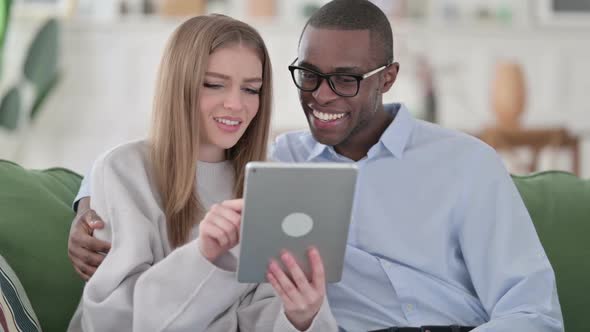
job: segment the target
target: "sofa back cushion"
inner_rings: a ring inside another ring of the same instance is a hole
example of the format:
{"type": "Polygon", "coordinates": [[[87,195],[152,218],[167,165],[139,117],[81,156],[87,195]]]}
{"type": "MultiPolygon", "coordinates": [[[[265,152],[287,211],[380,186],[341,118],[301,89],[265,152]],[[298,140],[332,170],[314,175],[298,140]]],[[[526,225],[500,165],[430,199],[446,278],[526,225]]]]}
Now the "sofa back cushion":
{"type": "Polygon", "coordinates": [[[33,308],[44,331],[65,331],[79,301],[83,287],[83,281],[75,274],[67,255],[67,242],[71,220],[75,216],[70,206],[80,184],[81,176],[65,169],[55,168],[41,171],[24,169],[16,164],[6,161],[0,161],[0,254],[8,261],[27,292],[33,308]]]}
{"type": "Polygon", "coordinates": [[[556,274],[557,288],[564,318],[566,331],[583,331],[587,330],[588,303],[587,296],[590,292],[590,245],[588,239],[590,232],[590,180],[582,180],[569,173],[554,171],[549,171],[526,176],[512,176],[530,214],[543,246],[556,274]]]}

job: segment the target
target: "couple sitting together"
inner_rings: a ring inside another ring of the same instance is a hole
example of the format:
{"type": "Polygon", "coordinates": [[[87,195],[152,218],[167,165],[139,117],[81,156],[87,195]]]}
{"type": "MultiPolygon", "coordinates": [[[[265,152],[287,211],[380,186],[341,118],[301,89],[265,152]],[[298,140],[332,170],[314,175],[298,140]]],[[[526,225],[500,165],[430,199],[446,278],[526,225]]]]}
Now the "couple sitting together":
{"type": "Polygon", "coordinates": [[[314,247],[307,252],[312,274],[308,279],[289,251],[282,254],[279,262],[271,262],[266,273],[268,283],[248,284],[237,282],[235,263],[240,244],[239,232],[243,205],[244,166],[249,162],[266,160],[272,101],[272,67],[265,44],[257,31],[247,24],[223,15],[196,16],[181,24],[172,35],[161,59],[153,107],[153,121],[148,138],[116,147],[97,159],[82,186],[75,203],[78,212],[70,233],[69,254],[76,271],[87,281],[80,304],[70,324],[69,331],[406,331],[546,332],[563,331],[563,321],[557,293],[554,273],[518,191],[494,150],[472,137],[413,118],[403,104],[383,104],[382,96],[393,87],[400,67],[394,58],[391,24],[382,11],[368,0],[331,0],[308,20],[299,40],[298,52],[290,68],[310,130],[281,135],[269,150],[268,158],[275,161],[355,163],[360,171],[341,282],[326,285],[322,257],[314,247]]]}

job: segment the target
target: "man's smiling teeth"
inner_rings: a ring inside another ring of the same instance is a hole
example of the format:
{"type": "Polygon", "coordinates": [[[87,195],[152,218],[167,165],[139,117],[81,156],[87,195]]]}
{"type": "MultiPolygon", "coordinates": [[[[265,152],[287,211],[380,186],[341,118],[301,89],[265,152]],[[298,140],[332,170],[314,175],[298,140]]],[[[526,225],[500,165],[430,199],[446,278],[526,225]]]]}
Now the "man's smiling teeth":
{"type": "Polygon", "coordinates": [[[220,118],[214,118],[214,120],[218,122],[226,125],[235,126],[239,125],[241,123],[240,121],[236,121],[220,118]]]}
{"type": "Polygon", "coordinates": [[[339,119],[345,116],[345,113],[334,114],[328,113],[323,113],[316,110],[313,110],[313,116],[323,121],[331,121],[339,119]]]}

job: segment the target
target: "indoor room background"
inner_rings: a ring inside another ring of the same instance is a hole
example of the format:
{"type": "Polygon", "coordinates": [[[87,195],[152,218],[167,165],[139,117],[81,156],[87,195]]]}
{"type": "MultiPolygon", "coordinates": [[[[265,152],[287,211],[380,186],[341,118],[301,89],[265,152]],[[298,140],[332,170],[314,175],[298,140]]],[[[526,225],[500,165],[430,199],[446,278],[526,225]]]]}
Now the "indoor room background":
{"type": "MultiPolygon", "coordinates": [[[[145,136],[149,125],[156,70],[166,41],[175,27],[188,16],[214,12],[223,13],[242,19],[256,27],[267,43],[273,65],[275,90],[272,135],[307,127],[287,66],[296,58],[298,38],[308,16],[327,0],[207,0],[198,1],[166,0],[12,0],[8,10],[0,11],[1,70],[0,75],[0,158],[14,161],[28,168],[65,167],[84,174],[99,154],[120,143],[145,136]]],[[[469,0],[375,0],[390,17],[394,32],[396,61],[402,66],[398,80],[386,97],[386,102],[403,101],[416,117],[475,135],[497,148],[510,171],[518,174],[548,169],[560,169],[574,172],[583,177],[590,177],[590,0],[547,1],[469,0]]]]}

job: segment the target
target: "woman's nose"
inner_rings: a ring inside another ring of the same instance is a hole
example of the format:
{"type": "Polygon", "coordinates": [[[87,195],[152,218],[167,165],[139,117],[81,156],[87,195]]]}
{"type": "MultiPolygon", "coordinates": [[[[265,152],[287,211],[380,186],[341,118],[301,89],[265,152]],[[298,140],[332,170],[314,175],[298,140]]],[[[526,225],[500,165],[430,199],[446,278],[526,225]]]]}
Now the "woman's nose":
{"type": "Polygon", "coordinates": [[[242,104],[242,99],[241,90],[239,89],[232,89],[227,95],[224,101],[224,108],[225,108],[231,111],[240,111],[242,108],[243,102],[242,104]]]}

